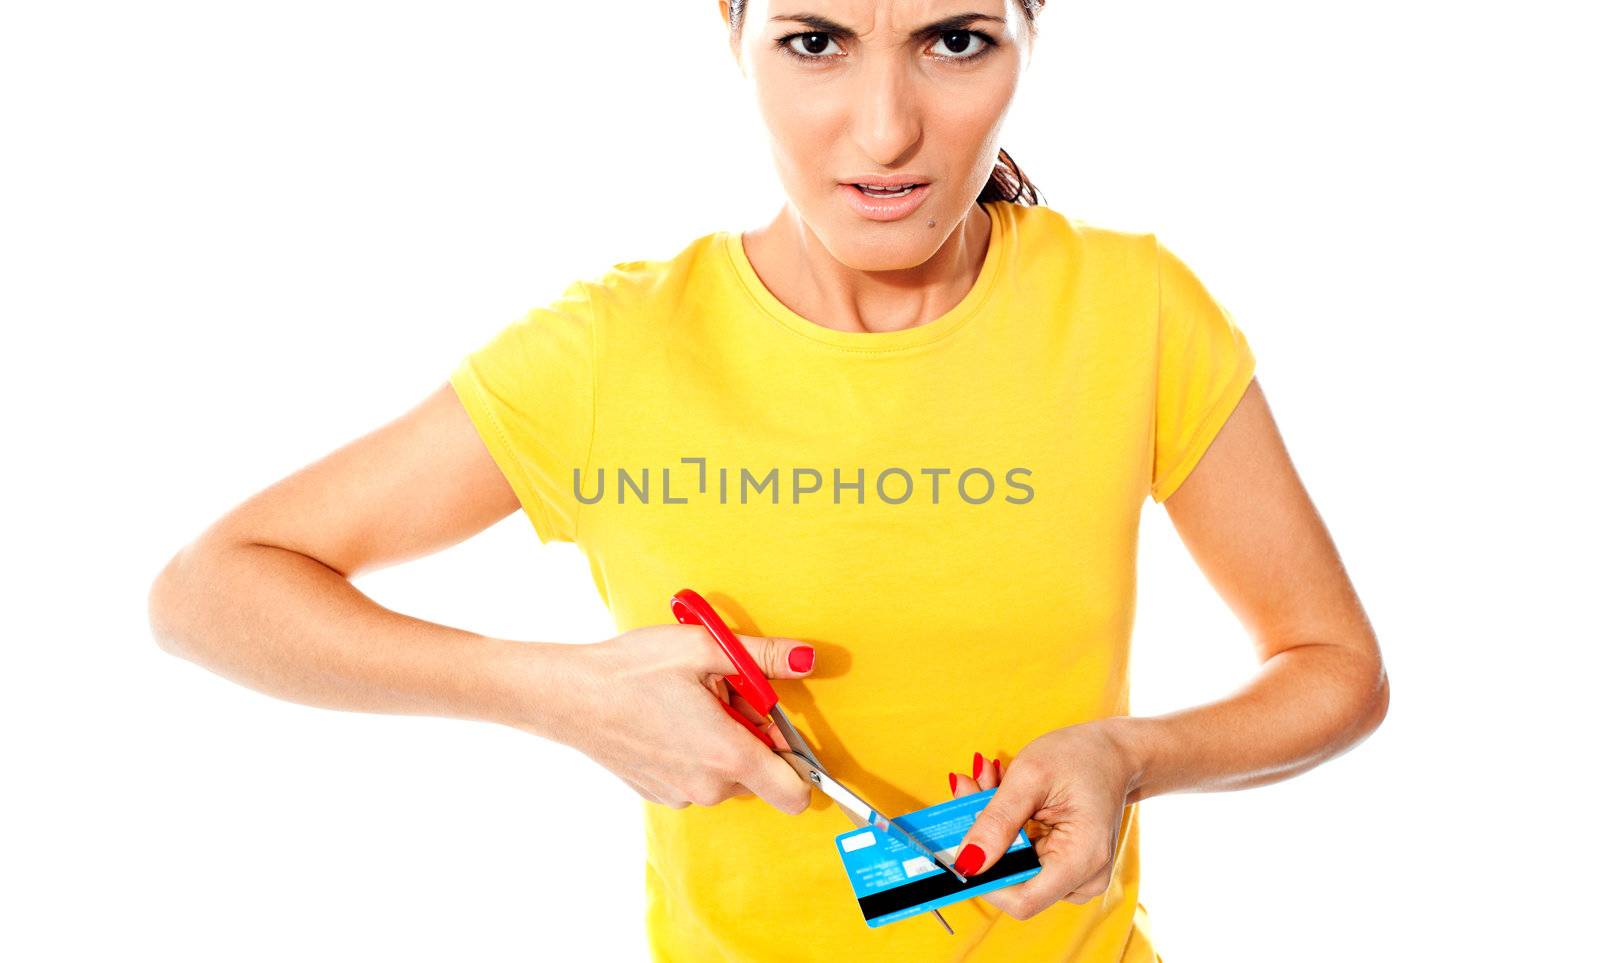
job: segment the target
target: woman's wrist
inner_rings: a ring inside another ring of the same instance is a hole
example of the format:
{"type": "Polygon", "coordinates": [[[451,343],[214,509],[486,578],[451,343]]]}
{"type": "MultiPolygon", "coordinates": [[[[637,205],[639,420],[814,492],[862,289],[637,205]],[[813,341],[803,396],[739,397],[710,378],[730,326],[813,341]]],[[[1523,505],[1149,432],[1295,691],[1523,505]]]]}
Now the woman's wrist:
{"type": "Polygon", "coordinates": [[[473,665],[472,675],[476,681],[471,696],[475,717],[564,743],[580,708],[574,704],[583,676],[577,662],[590,647],[576,644],[513,640],[485,637],[473,665]]]}
{"type": "Polygon", "coordinates": [[[1166,737],[1162,720],[1158,718],[1134,716],[1105,717],[1102,721],[1122,757],[1129,777],[1127,802],[1135,802],[1152,794],[1146,791],[1156,782],[1155,773],[1162,757],[1163,742],[1166,737]]]}

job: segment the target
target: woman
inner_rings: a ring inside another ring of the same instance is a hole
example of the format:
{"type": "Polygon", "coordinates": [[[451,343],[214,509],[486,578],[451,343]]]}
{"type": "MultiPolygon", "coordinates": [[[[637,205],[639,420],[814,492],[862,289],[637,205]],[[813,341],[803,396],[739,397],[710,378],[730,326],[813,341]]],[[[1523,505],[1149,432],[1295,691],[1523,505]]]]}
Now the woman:
{"type": "Polygon", "coordinates": [[[762,229],[699,236],[671,258],[625,262],[573,284],[462,360],[441,388],[404,416],[263,491],[218,522],[168,564],[151,591],[152,624],[163,647],[266,692],[318,706],[493,720],[576,747],[623,779],[644,801],[651,946],[661,960],[1158,960],[1138,897],[1138,801],[1158,793],[1234,789],[1285,779],[1353,746],[1384,717],[1388,687],[1373,632],[1275,429],[1245,337],[1184,264],[1153,237],[1088,226],[1047,208],[997,142],[1037,30],[1035,0],[809,0],[805,5],[722,2],[731,48],[759,100],[789,203],[762,229]],[[831,843],[850,823],[708,697],[732,668],[701,627],[673,624],[667,599],[686,586],[705,594],[750,647],[835,775],[887,809],[907,812],[955,795],[999,787],[959,850],[962,871],[983,872],[1021,826],[1035,839],[1043,870],[1029,881],[945,908],[955,936],[926,921],[866,928],[831,843]],[[577,542],[621,634],[592,646],[493,639],[380,608],[349,584],[353,574],[451,546],[521,507],[540,539],[577,542]],[[1146,495],[1163,504],[1196,561],[1252,634],[1263,669],[1231,698],[1159,717],[1129,717],[1127,671],[1138,523],[1146,495]]]}

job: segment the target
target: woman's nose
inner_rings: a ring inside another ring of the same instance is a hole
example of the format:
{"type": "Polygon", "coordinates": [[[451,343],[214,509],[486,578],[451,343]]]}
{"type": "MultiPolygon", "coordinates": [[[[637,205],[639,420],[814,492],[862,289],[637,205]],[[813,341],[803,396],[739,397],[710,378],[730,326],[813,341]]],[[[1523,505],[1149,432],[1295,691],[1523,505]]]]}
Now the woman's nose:
{"type": "Polygon", "coordinates": [[[894,165],[915,150],[922,136],[921,106],[915,80],[904,66],[885,59],[877,63],[863,66],[848,93],[852,101],[854,137],[863,153],[874,162],[886,167],[894,165]]]}

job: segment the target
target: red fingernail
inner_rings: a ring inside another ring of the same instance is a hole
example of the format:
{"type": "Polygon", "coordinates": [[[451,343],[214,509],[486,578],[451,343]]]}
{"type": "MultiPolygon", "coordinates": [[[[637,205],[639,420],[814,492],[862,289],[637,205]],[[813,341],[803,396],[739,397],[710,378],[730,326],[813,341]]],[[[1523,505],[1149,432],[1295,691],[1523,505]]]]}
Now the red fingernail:
{"type": "Polygon", "coordinates": [[[975,844],[969,843],[961,851],[954,865],[956,872],[964,876],[972,876],[984,861],[985,855],[982,849],[975,844]]]}
{"type": "Polygon", "coordinates": [[[814,648],[808,645],[802,645],[791,650],[788,657],[788,663],[791,670],[802,672],[808,671],[813,667],[815,655],[814,648]]]}
{"type": "Polygon", "coordinates": [[[953,795],[955,793],[957,784],[957,775],[953,772],[949,772],[949,778],[950,790],[953,795]]]}
{"type": "Polygon", "coordinates": [[[994,757],[992,761],[993,766],[996,772],[997,776],[999,775],[999,762],[998,757],[994,757]]]}
{"type": "Polygon", "coordinates": [[[976,780],[980,777],[982,770],[984,760],[980,753],[975,752],[972,765],[972,778],[976,780]]]}

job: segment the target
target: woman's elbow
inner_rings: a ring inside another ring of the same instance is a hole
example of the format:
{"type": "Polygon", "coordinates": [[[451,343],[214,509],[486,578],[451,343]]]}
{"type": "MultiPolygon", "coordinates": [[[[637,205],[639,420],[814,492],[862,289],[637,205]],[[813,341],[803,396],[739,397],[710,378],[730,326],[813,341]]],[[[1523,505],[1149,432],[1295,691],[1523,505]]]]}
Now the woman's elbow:
{"type": "Polygon", "coordinates": [[[160,649],[170,654],[184,658],[191,658],[183,642],[186,636],[184,613],[189,608],[187,584],[194,561],[195,546],[190,545],[177,552],[158,573],[151,584],[147,597],[147,616],[152,636],[160,649]]]}
{"type": "Polygon", "coordinates": [[[1362,710],[1358,717],[1356,741],[1363,740],[1380,726],[1386,717],[1390,699],[1389,682],[1387,672],[1380,658],[1375,658],[1372,671],[1368,682],[1362,689],[1362,710]]]}

